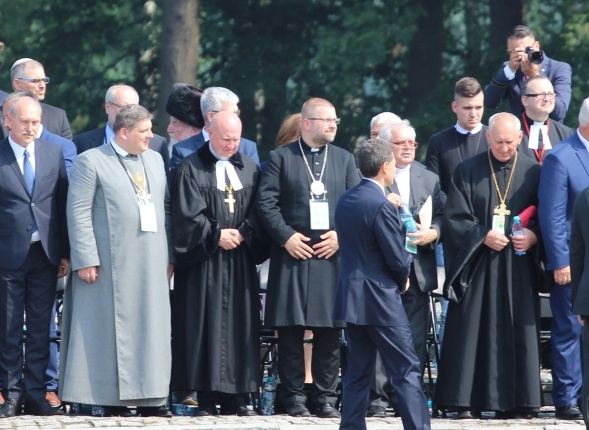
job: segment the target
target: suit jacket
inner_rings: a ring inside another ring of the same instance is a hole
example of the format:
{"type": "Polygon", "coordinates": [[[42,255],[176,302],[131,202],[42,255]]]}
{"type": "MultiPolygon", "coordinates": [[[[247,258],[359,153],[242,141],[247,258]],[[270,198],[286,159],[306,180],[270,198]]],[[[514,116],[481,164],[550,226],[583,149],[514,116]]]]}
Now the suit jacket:
{"type": "MultiPolygon", "coordinates": [[[[510,112],[519,117],[524,109],[521,100],[521,87],[526,79],[520,68],[517,70],[513,79],[509,80],[504,73],[504,69],[507,64],[506,61],[496,76],[489,85],[485,88],[484,97],[484,103],[486,108],[494,109],[499,108],[505,98],[509,98],[510,112]]],[[[549,117],[560,122],[565,118],[571,100],[571,78],[572,72],[569,64],[551,59],[544,54],[544,59],[540,67],[540,75],[548,77],[552,84],[557,95],[555,104],[555,108],[549,117]]]]}
{"type": "MultiPolygon", "coordinates": [[[[72,139],[77,149],[77,154],[79,155],[89,149],[99,147],[105,143],[106,135],[106,131],[105,127],[96,129],[77,135],[72,139]]],[[[169,168],[169,154],[166,139],[162,136],[155,134],[149,142],[148,147],[161,155],[164,161],[166,172],[169,168]]]]}
{"type": "Polygon", "coordinates": [[[337,287],[333,319],[360,325],[389,326],[408,325],[399,290],[404,286],[409,273],[410,255],[404,248],[404,235],[399,222],[398,211],[386,198],[381,188],[371,180],[363,179],[360,183],[347,191],[339,198],[335,211],[335,221],[340,249],[341,266],[337,287]]]}
{"type": "Polygon", "coordinates": [[[571,221],[575,199],[580,192],[589,186],[589,153],[575,132],[574,134],[560,143],[546,156],[541,171],[538,193],[539,202],[538,213],[547,259],[547,269],[552,270],[569,266],[569,243],[571,235],[571,221]]]}
{"type": "Polygon", "coordinates": [[[570,243],[571,288],[572,301],[573,305],[573,313],[577,315],[589,316],[589,224],[585,221],[589,212],[589,187],[579,194],[574,204],[573,215],[571,225],[571,235],[573,239],[570,243]]]}
{"type": "MultiPolygon", "coordinates": [[[[438,239],[435,241],[425,246],[419,246],[417,254],[413,256],[412,269],[416,277],[418,284],[418,288],[423,292],[430,292],[438,288],[437,277],[437,269],[435,251],[436,244],[441,240],[443,219],[443,205],[441,197],[441,191],[439,179],[437,175],[427,170],[416,161],[411,165],[410,172],[410,197],[409,206],[416,222],[420,222],[418,213],[421,208],[430,195],[432,199],[432,226],[438,233],[438,239]]],[[[386,189],[387,193],[392,192],[399,194],[396,183],[386,189]]]]}
{"type": "MultiPolygon", "coordinates": [[[[574,130],[557,121],[554,121],[549,118],[546,122],[548,126],[548,134],[552,148],[559,143],[573,134],[574,130]]],[[[536,154],[533,149],[528,148],[529,139],[528,128],[522,125],[523,137],[518,149],[520,155],[524,155],[538,161],[536,154]]],[[[543,152],[543,161],[551,150],[551,149],[548,149],[543,152]]],[[[533,123],[528,120],[528,124],[533,124],[533,123]]]]}
{"type": "Polygon", "coordinates": [[[69,122],[67,118],[66,112],[62,109],[44,103],[40,103],[42,108],[42,115],[41,122],[46,129],[52,133],[67,139],[72,140],[73,135],[72,134],[69,122]]]}
{"type": "MultiPolygon", "coordinates": [[[[185,157],[195,152],[206,143],[202,131],[200,133],[173,145],[170,170],[174,170],[185,157]]],[[[239,152],[250,157],[259,167],[260,163],[256,143],[247,139],[241,138],[239,148],[239,152]]]]}
{"type": "MultiPolygon", "coordinates": [[[[8,97],[8,93],[4,92],[5,91],[0,90],[0,110],[1,110],[5,99],[8,97]]],[[[3,123],[1,124],[0,125],[0,139],[4,139],[8,134],[5,128],[4,127],[3,123]]]]}
{"type": "Polygon", "coordinates": [[[68,183],[62,151],[58,145],[38,140],[35,141],[35,186],[31,197],[12,149],[7,138],[0,142],[0,269],[16,269],[23,264],[29,251],[33,229],[33,223],[36,222],[42,245],[51,263],[57,266],[62,258],[69,258],[69,245],[66,220],[66,203],[68,183]]]}
{"type": "Polygon", "coordinates": [[[62,151],[64,158],[67,175],[69,176],[73,163],[77,156],[77,152],[75,144],[70,140],[62,137],[55,134],[51,133],[43,127],[43,130],[39,138],[46,141],[58,144],[62,149],[62,151]]]}

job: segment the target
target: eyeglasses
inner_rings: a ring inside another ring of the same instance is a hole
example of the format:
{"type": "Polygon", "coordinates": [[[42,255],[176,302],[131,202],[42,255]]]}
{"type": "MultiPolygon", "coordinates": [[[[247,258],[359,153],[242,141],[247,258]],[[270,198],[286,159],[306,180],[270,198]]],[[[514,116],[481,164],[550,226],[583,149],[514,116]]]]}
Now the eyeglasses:
{"type": "Polygon", "coordinates": [[[403,147],[407,146],[411,148],[416,148],[418,145],[418,143],[414,141],[404,140],[405,141],[390,142],[393,144],[400,147],[403,147]]]}
{"type": "Polygon", "coordinates": [[[332,124],[339,125],[341,121],[341,118],[306,118],[307,120],[311,120],[318,121],[329,124],[334,123],[332,124]]]}
{"type": "Polygon", "coordinates": [[[557,94],[553,93],[532,93],[530,94],[524,94],[525,97],[529,97],[545,99],[551,100],[555,98],[557,94]]]}
{"type": "MultiPolygon", "coordinates": [[[[233,111],[234,114],[239,117],[240,115],[240,110],[236,110],[238,111],[233,111]]],[[[209,112],[216,113],[221,112],[218,110],[212,110],[209,112]]]]}
{"type": "Polygon", "coordinates": [[[109,101],[106,102],[108,103],[119,108],[119,109],[123,107],[124,106],[119,104],[109,101]]]}
{"type": "Polygon", "coordinates": [[[46,84],[49,84],[50,80],[50,77],[40,78],[30,78],[22,77],[16,79],[20,80],[33,83],[34,84],[38,84],[42,82],[46,84]]]}

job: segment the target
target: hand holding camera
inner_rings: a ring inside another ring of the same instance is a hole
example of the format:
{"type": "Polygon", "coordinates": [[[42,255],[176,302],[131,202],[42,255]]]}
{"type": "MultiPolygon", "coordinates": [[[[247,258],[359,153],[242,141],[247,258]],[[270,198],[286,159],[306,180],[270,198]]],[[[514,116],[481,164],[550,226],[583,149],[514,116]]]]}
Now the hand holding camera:
{"type": "Polygon", "coordinates": [[[528,47],[515,49],[510,52],[509,68],[515,73],[519,67],[524,74],[529,77],[535,76],[539,74],[540,66],[544,58],[543,52],[539,50],[537,51],[531,46],[526,46],[528,47]]]}

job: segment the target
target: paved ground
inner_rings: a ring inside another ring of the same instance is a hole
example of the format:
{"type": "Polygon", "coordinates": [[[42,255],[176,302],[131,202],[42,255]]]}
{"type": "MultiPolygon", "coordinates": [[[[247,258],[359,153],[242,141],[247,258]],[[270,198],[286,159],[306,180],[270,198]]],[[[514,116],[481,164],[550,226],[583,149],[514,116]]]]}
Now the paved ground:
{"type": "MultiPolygon", "coordinates": [[[[0,430],[15,429],[21,430],[42,429],[68,429],[99,428],[103,429],[124,428],[128,430],[140,429],[203,430],[207,429],[224,430],[338,430],[339,419],[301,418],[294,418],[284,415],[260,416],[243,418],[237,417],[175,417],[170,419],[156,418],[102,418],[79,416],[67,416],[46,418],[42,417],[24,416],[6,419],[0,419],[0,430]]],[[[570,422],[556,420],[552,413],[542,413],[539,418],[528,420],[495,420],[489,417],[478,420],[458,420],[437,418],[432,420],[432,430],[473,430],[480,429],[497,430],[501,429],[540,430],[580,430],[586,428],[581,421],[570,422]]],[[[403,428],[400,418],[386,417],[388,418],[368,418],[368,430],[399,430],[403,428]]]]}

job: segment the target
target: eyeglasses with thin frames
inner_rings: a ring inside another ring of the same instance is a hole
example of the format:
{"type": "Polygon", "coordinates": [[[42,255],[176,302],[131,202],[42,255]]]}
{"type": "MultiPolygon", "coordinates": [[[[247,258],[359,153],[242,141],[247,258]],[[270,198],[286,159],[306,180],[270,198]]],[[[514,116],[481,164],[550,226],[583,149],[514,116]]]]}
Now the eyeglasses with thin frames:
{"type": "Polygon", "coordinates": [[[405,140],[403,141],[396,141],[390,142],[393,144],[399,147],[404,147],[406,146],[410,148],[416,148],[418,145],[418,143],[414,141],[405,140]]]}
{"type": "Polygon", "coordinates": [[[38,84],[42,82],[46,84],[49,84],[50,80],[50,77],[40,78],[34,78],[20,77],[16,79],[36,84],[38,84]]]}
{"type": "Polygon", "coordinates": [[[317,121],[321,121],[319,122],[330,124],[332,123],[336,125],[339,125],[341,121],[341,118],[305,118],[308,120],[317,121]]]}
{"type": "Polygon", "coordinates": [[[553,99],[557,96],[556,95],[555,93],[532,93],[528,94],[524,94],[525,97],[537,98],[544,99],[552,100],[553,99]]]}

